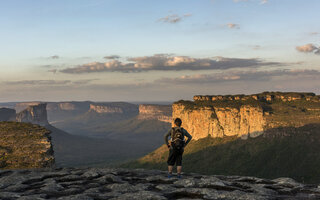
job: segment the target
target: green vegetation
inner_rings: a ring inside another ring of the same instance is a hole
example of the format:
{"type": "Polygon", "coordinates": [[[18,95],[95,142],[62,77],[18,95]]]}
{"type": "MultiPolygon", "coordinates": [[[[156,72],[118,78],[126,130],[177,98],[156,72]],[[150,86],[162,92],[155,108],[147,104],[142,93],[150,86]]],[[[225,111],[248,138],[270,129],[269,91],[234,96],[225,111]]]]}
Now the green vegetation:
{"type": "Polygon", "coordinates": [[[267,122],[268,120],[267,126],[274,125],[281,127],[287,127],[289,126],[298,127],[302,126],[306,124],[317,123],[319,122],[320,110],[320,102],[316,102],[301,100],[286,102],[280,101],[282,100],[278,100],[268,104],[263,109],[271,114],[268,116],[266,116],[267,122]]]}
{"type": "Polygon", "coordinates": [[[258,95],[264,96],[267,95],[282,96],[287,97],[310,97],[308,96],[312,97],[316,95],[314,93],[302,92],[271,92],[267,91],[259,94],[255,94],[258,95]]]}
{"type": "MultiPolygon", "coordinates": [[[[302,182],[311,183],[320,183],[320,124],[315,125],[308,125],[298,128],[283,128],[270,130],[266,135],[255,138],[251,138],[244,140],[233,138],[205,138],[197,141],[191,142],[185,151],[184,158],[184,171],[189,172],[195,172],[205,174],[242,175],[254,176],[266,178],[290,177],[302,182]]],[[[167,148],[163,146],[154,152],[136,161],[123,165],[124,167],[135,168],[160,169],[165,170],[166,168],[167,148]]]]}
{"type": "Polygon", "coordinates": [[[245,105],[249,105],[255,107],[259,107],[265,104],[266,103],[262,102],[256,100],[252,98],[250,98],[246,100],[225,100],[205,101],[187,101],[181,100],[177,102],[174,103],[177,104],[181,104],[185,106],[184,110],[193,110],[198,109],[204,107],[224,107],[235,108],[239,109],[241,106],[245,105]]]}
{"type": "Polygon", "coordinates": [[[256,107],[262,107],[266,111],[272,111],[276,112],[281,109],[283,110],[292,108],[296,108],[296,111],[301,111],[303,112],[309,110],[320,109],[320,101],[316,100],[320,97],[312,93],[283,92],[264,92],[262,93],[248,96],[242,95],[229,95],[219,96],[223,99],[219,100],[218,99],[213,101],[209,100],[204,100],[188,101],[180,100],[174,104],[181,104],[185,106],[185,110],[191,110],[198,109],[202,107],[224,107],[239,108],[244,105],[248,105],[256,107]],[[270,101],[267,101],[266,99],[268,96],[274,98],[270,101]],[[238,100],[229,100],[235,97],[242,98],[238,100]],[[290,98],[295,98],[295,101],[286,101],[290,98]],[[254,99],[252,96],[256,96],[259,100],[254,99]],[[281,100],[282,97],[285,100],[281,100]],[[308,97],[311,100],[307,100],[308,97]]]}
{"type": "Polygon", "coordinates": [[[50,133],[48,130],[40,126],[28,123],[10,122],[0,122],[0,168],[38,168],[51,166],[54,160],[50,143],[48,141],[48,136],[50,133]]]}

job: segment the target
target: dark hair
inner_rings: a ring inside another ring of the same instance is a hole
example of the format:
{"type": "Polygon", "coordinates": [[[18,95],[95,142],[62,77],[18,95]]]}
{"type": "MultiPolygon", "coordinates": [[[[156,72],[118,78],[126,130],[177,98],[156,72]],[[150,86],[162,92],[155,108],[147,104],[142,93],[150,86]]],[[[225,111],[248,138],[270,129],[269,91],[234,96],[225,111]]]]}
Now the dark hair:
{"type": "Polygon", "coordinates": [[[182,123],[182,120],[180,118],[176,118],[174,122],[174,124],[180,127],[182,123]]]}

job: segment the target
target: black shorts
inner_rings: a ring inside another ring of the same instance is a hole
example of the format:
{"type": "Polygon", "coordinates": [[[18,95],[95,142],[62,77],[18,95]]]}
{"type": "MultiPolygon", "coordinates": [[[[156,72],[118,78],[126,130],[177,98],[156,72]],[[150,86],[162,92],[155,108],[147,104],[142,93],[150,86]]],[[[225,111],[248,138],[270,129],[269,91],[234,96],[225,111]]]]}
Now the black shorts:
{"type": "Polygon", "coordinates": [[[171,148],[170,148],[169,152],[169,156],[167,162],[168,165],[173,166],[176,164],[178,166],[182,166],[182,161],[183,149],[181,150],[175,150],[171,148]]]}

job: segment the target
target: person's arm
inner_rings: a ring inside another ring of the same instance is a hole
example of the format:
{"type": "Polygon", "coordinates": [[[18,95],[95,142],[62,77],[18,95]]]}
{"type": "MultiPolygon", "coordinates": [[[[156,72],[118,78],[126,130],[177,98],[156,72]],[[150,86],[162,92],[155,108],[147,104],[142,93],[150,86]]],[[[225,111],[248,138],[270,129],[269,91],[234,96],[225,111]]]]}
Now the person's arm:
{"type": "Polygon", "coordinates": [[[183,134],[188,138],[185,144],[185,146],[191,141],[192,137],[185,129],[183,129],[185,133],[183,134]]]}
{"type": "Polygon", "coordinates": [[[170,147],[168,140],[168,139],[171,134],[171,128],[165,135],[164,137],[166,145],[168,146],[169,149],[170,147]]]}

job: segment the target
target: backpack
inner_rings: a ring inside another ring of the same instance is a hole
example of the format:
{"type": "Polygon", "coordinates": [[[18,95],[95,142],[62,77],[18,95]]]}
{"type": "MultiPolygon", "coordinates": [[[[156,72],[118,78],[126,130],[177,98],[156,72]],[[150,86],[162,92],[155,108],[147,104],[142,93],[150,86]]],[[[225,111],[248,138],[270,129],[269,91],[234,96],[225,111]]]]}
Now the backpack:
{"type": "Polygon", "coordinates": [[[178,150],[182,150],[184,146],[184,134],[182,132],[181,128],[175,129],[176,128],[172,128],[171,135],[171,147],[172,145],[173,149],[178,150]]]}

